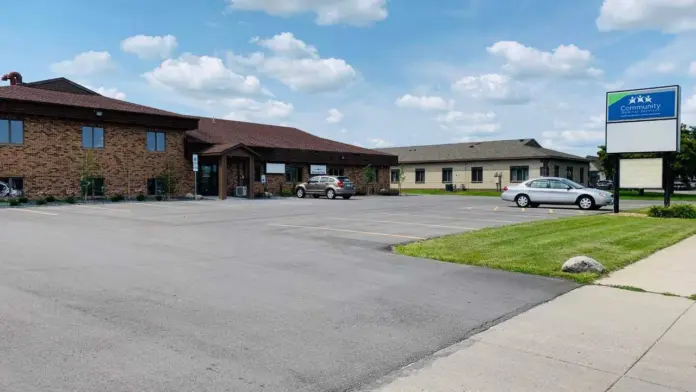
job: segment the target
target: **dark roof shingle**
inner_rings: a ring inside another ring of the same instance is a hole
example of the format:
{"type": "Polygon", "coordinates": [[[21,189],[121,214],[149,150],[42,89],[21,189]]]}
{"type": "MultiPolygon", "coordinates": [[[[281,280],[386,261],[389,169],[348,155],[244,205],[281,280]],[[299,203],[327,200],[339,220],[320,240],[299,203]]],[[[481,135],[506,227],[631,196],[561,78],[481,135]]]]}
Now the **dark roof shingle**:
{"type": "Polygon", "coordinates": [[[186,118],[191,118],[191,117],[128,102],[99,95],[78,94],[44,89],[21,85],[16,85],[12,86],[4,86],[0,87],[0,99],[34,102],[49,104],[106,110],[162,116],[186,118]]]}
{"type": "Polygon", "coordinates": [[[585,158],[541,147],[534,139],[516,139],[512,140],[489,141],[434,145],[412,146],[379,149],[381,151],[399,156],[399,163],[441,162],[491,160],[556,158],[580,161],[587,161],[585,158]]]}
{"type": "Polygon", "coordinates": [[[300,130],[296,128],[281,126],[208,118],[200,118],[198,130],[186,132],[191,137],[203,142],[216,145],[206,152],[210,153],[219,152],[236,145],[241,144],[249,147],[293,149],[364,154],[390,155],[390,154],[322,138],[300,130]]]}

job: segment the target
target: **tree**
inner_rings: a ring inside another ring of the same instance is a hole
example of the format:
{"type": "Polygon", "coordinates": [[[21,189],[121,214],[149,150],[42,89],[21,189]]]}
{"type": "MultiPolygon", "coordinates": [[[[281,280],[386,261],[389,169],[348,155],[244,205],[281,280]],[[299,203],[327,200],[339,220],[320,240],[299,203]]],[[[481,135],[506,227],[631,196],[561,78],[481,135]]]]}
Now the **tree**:
{"type": "Polygon", "coordinates": [[[402,185],[402,184],[405,180],[406,175],[405,172],[405,167],[402,165],[400,165],[397,170],[398,170],[397,174],[399,195],[401,195],[402,185]]]}
{"type": "Polygon", "coordinates": [[[372,167],[371,165],[367,165],[363,170],[363,178],[365,182],[367,185],[367,193],[369,196],[370,192],[370,188],[371,184],[373,187],[375,180],[376,182],[377,175],[376,168],[372,167]]]}
{"type": "Polygon", "coordinates": [[[93,198],[95,195],[95,183],[94,178],[99,171],[99,167],[93,156],[92,152],[90,150],[86,150],[79,168],[80,174],[80,191],[85,201],[91,191],[93,198]]]}
{"type": "Polygon", "coordinates": [[[170,199],[172,194],[176,193],[176,187],[179,180],[177,173],[176,168],[172,161],[169,158],[166,162],[164,171],[157,177],[157,181],[161,190],[166,194],[167,199],[170,199]]]}

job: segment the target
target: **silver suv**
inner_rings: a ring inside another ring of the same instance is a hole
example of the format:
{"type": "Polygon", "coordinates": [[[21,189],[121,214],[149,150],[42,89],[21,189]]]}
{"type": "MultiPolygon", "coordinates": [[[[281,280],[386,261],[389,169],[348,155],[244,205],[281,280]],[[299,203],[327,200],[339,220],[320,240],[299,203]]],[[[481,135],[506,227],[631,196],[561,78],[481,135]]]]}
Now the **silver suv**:
{"type": "Polygon", "coordinates": [[[317,198],[321,196],[325,196],[329,199],[333,199],[339,196],[343,197],[345,199],[350,199],[355,193],[355,186],[349,178],[344,176],[317,176],[309,179],[308,182],[297,185],[295,192],[297,197],[302,198],[308,195],[310,195],[317,198]]]}

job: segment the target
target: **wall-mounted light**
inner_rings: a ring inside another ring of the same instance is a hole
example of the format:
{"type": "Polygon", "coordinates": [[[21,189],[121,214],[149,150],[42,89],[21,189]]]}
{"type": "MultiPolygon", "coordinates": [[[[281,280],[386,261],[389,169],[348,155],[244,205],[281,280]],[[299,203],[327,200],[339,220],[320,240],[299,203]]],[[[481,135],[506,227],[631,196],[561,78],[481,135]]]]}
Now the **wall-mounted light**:
{"type": "Polygon", "coordinates": [[[97,116],[102,116],[103,112],[102,114],[102,111],[97,111],[95,112],[97,116]]]}

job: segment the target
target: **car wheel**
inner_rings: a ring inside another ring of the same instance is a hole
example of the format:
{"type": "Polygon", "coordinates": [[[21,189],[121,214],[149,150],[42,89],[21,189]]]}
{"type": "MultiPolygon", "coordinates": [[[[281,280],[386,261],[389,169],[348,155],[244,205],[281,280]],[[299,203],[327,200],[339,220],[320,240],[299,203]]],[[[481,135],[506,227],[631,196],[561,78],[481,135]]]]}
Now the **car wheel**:
{"type": "Polygon", "coordinates": [[[347,196],[343,196],[343,199],[347,200],[351,198],[351,196],[349,195],[345,195],[347,196]]]}
{"type": "Polygon", "coordinates": [[[577,204],[581,209],[586,210],[590,210],[595,208],[595,203],[593,198],[589,196],[581,196],[578,200],[577,204]]]}
{"type": "Polygon", "coordinates": [[[530,203],[529,197],[527,195],[521,194],[523,195],[518,195],[515,200],[516,203],[518,207],[523,208],[529,207],[530,203]]]}
{"type": "Polygon", "coordinates": [[[329,199],[335,199],[336,195],[335,196],[335,191],[332,189],[328,189],[326,192],[326,197],[329,199]]]}
{"type": "Polygon", "coordinates": [[[533,208],[537,208],[541,205],[538,203],[530,203],[530,207],[533,208]]]}
{"type": "Polygon", "coordinates": [[[304,189],[300,188],[299,187],[296,191],[296,196],[299,198],[304,198],[306,194],[304,189]]]}

